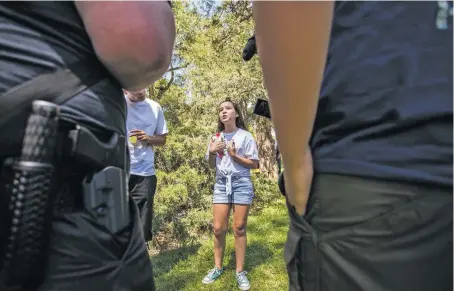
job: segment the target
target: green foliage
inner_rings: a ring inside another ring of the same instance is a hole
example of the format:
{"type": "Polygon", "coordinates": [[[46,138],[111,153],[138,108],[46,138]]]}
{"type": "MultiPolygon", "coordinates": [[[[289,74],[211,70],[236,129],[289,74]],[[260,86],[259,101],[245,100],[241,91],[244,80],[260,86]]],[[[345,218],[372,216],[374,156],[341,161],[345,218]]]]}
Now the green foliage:
{"type": "MultiPolygon", "coordinates": [[[[242,51],[247,39],[253,34],[253,26],[250,3],[243,1],[225,1],[216,6],[214,1],[205,0],[197,2],[179,1],[174,2],[174,12],[177,26],[177,38],[171,67],[168,74],[150,88],[151,98],[157,99],[165,111],[165,116],[169,129],[166,146],[156,148],[156,163],[158,182],[158,188],[154,205],[155,213],[153,226],[155,234],[154,247],[165,248],[175,242],[185,243],[192,242],[212,229],[212,189],[214,182],[214,171],[209,168],[205,160],[209,137],[215,133],[217,122],[217,108],[221,100],[230,97],[240,105],[250,131],[255,135],[270,136],[271,123],[261,120],[262,127],[257,127],[257,117],[253,117],[251,105],[255,103],[256,97],[265,97],[260,66],[257,57],[249,62],[242,61],[242,51]]],[[[252,212],[256,212],[278,197],[275,181],[260,173],[254,175],[254,183],[256,190],[256,197],[252,212]]],[[[274,145],[274,140],[262,138],[269,145],[274,145]]],[[[259,143],[259,153],[263,153],[266,148],[259,143]]]]}
{"type": "Polygon", "coordinates": [[[273,203],[277,200],[281,199],[283,197],[279,193],[278,187],[276,181],[265,177],[260,173],[258,174],[254,174],[252,177],[255,193],[254,204],[251,210],[252,214],[259,211],[264,207],[273,203]]]}

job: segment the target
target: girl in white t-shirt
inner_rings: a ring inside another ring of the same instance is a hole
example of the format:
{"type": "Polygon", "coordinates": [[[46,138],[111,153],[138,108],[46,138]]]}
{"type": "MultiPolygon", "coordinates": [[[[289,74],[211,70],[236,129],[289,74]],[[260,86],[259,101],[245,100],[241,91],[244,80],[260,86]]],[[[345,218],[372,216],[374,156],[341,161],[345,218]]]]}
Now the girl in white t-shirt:
{"type": "Polygon", "coordinates": [[[216,168],[216,180],[213,198],[214,230],[214,246],[215,268],[209,271],[202,282],[207,285],[213,282],[223,273],[222,265],[225,246],[225,238],[227,231],[230,211],[233,207],[234,222],[236,269],[236,279],[241,290],[249,290],[250,284],[243,269],[247,244],[246,235],[247,218],[254,194],[250,171],[258,167],[258,152],[256,143],[251,133],[247,131],[237,105],[227,98],[219,107],[218,132],[211,138],[208,146],[207,159],[210,165],[216,168]]]}

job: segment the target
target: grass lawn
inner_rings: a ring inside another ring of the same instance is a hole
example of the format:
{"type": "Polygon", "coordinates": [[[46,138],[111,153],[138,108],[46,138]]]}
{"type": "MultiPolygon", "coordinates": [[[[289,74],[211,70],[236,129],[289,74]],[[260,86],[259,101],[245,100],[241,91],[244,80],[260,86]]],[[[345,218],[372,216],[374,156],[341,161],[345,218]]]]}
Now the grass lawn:
{"type": "MultiPolygon", "coordinates": [[[[258,290],[263,291],[270,290],[275,291],[288,290],[287,275],[283,258],[283,251],[288,225],[288,216],[283,200],[278,200],[273,204],[263,209],[256,215],[250,215],[248,223],[248,244],[245,269],[248,273],[248,277],[251,283],[251,290],[258,290]]],[[[214,266],[213,251],[213,241],[212,237],[201,238],[199,244],[162,253],[151,258],[154,268],[157,291],[206,290],[238,290],[235,278],[235,266],[234,239],[232,231],[228,231],[227,244],[225,253],[224,264],[226,270],[222,276],[212,284],[206,286],[201,283],[202,278],[206,275],[207,271],[214,266]]]]}

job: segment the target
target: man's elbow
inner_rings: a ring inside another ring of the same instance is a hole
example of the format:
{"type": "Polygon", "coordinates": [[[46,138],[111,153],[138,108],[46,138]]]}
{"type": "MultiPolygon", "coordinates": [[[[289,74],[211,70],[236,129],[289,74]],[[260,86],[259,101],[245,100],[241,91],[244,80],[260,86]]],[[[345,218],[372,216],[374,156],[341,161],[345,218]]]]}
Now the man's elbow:
{"type": "Polygon", "coordinates": [[[113,74],[124,88],[131,91],[137,91],[142,90],[161,78],[166,72],[169,67],[172,56],[175,37],[175,24],[171,13],[165,22],[155,26],[151,27],[144,25],[136,27],[136,31],[117,35],[116,37],[122,39],[122,42],[115,45],[108,41],[102,41],[94,43],[96,54],[103,63],[113,74]]]}
{"type": "MultiPolygon", "coordinates": [[[[147,87],[162,77],[166,72],[169,67],[171,61],[173,49],[173,37],[171,41],[167,40],[167,43],[161,43],[150,40],[146,41],[149,45],[143,43],[140,47],[131,47],[122,51],[108,48],[102,49],[97,48],[97,54],[99,58],[104,64],[115,76],[124,88],[130,91],[138,91],[147,87]]],[[[161,39],[157,37],[155,39],[161,39]]]]}
{"type": "Polygon", "coordinates": [[[175,21],[172,10],[167,3],[160,1],[120,1],[116,2],[76,1],[76,7],[83,21],[94,48],[96,54],[100,60],[126,90],[133,91],[138,91],[147,87],[163,76],[170,63],[176,34],[175,21]]]}
{"type": "Polygon", "coordinates": [[[169,67],[171,61],[172,53],[172,48],[168,48],[163,45],[156,46],[146,54],[141,55],[138,53],[132,63],[135,64],[136,70],[136,75],[139,79],[143,79],[148,85],[160,79],[166,72],[169,67]]]}
{"type": "Polygon", "coordinates": [[[166,136],[163,136],[162,139],[161,145],[165,145],[166,143],[166,136]]]}
{"type": "Polygon", "coordinates": [[[154,37],[155,40],[150,40],[149,48],[144,48],[135,52],[130,55],[136,58],[135,61],[136,65],[144,71],[145,75],[152,77],[156,77],[155,81],[162,77],[166,72],[170,65],[172,57],[175,36],[173,31],[172,35],[167,35],[164,37],[154,37]]]}
{"type": "Polygon", "coordinates": [[[169,13],[164,21],[152,28],[146,26],[142,26],[131,37],[129,44],[126,42],[126,46],[123,52],[123,60],[131,60],[131,62],[136,68],[138,73],[150,78],[154,78],[153,82],[159,79],[166,72],[170,65],[173,51],[176,34],[175,24],[173,14],[169,13]]]}

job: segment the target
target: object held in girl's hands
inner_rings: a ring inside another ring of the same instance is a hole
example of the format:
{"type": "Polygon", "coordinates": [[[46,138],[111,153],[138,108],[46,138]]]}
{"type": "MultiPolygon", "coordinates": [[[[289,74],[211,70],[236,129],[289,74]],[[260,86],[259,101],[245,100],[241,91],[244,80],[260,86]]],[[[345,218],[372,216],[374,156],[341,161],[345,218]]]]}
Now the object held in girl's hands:
{"type": "Polygon", "coordinates": [[[137,143],[137,136],[129,136],[129,142],[134,145],[137,143]]]}
{"type": "MultiPolygon", "coordinates": [[[[215,140],[217,141],[221,141],[224,142],[225,140],[224,136],[222,132],[217,132],[215,136],[215,140]]],[[[217,154],[221,160],[223,157],[223,156],[227,154],[227,150],[228,149],[224,148],[224,153],[217,153],[217,154]]]]}

